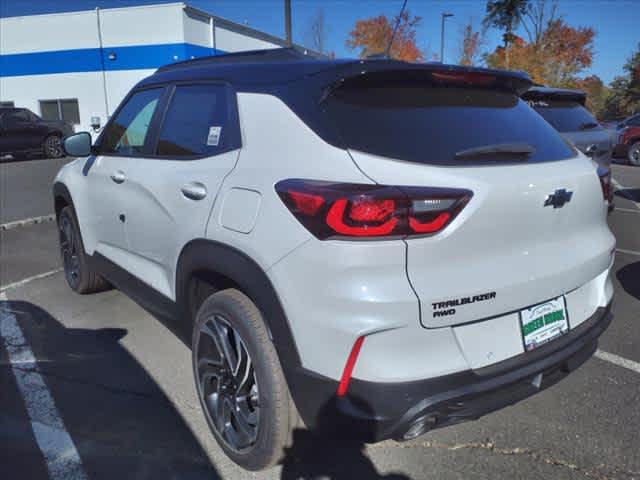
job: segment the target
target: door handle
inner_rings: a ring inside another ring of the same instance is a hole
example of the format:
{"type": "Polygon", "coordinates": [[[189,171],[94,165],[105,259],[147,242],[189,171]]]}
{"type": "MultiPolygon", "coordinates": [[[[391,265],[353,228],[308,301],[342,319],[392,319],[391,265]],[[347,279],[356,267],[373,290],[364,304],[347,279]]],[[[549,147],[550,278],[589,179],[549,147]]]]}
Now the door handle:
{"type": "Polygon", "coordinates": [[[115,183],[120,184],[124,182],[126,178],[125,173],[119,170],[110,175],[110,177],[115,183]]]}
{"type": "Polygon", "coordinates": [[[206,197],[207,193],[207,189],[202,183],[198,182],[191,182],[182,186],[181,191],[184,196],[192,200],[200,200],[206,197]]]}

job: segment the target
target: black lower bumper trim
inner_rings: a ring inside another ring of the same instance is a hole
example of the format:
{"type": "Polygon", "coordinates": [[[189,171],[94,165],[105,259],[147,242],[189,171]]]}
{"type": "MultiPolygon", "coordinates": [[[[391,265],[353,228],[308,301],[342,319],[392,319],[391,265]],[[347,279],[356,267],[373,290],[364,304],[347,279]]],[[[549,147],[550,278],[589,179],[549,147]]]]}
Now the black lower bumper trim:
{"type": "Polygon", "coordinates": [[[474,419],[522,400],[556,383],[591,357],[597,347],[597,339],[606,330],[612,319],[609,306],[599,308],[590,318],[565,335],[537,349],[487,367],[419,381],[395,383],[378,383],[352,379],[347,396],[339,399],[335,397],[337,382],[305,372],[298,376],[299,383],[291,386],[296,404],[306,424],[315,429],[336,431],[343,436],[348,433],[364,441],[378,441],[390,438],[401,439],[417,419],[425,419],[424,431],[474,419]]]}

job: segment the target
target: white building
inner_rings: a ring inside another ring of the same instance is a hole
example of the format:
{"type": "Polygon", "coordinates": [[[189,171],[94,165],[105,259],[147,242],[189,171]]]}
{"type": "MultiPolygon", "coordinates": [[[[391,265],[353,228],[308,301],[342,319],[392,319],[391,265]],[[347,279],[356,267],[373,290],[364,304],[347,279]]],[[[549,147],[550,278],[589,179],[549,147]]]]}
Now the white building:
{"type": "Polygon", "coordinates": [[[25,107],[47,119],[62,119],[75,124],[76,131],[91,131],[92,119],[103,125],[133,85],[163,64],[209,55],[284,46],[285,42],[281,39],[209,14],[181,3],[152,5],[17,17],[0,18],[0,106],[25,107]]]}

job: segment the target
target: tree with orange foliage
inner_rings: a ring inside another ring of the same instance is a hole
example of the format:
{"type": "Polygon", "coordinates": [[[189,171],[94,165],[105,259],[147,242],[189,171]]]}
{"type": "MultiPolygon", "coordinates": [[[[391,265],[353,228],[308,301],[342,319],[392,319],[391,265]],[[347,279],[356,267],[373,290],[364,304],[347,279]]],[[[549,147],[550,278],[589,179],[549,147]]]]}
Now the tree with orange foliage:
{"type": "MultiPolygon", "coordinates": [[[[510,69],[526,71],[536,83],[559,87],[576,87],[578,80],[577,75],[591,65],[593,56],[593,41],[596,33],[592,28],[586,27],[575,28],[570,26],[562,19],[555,19],[550,21],[537,42],[528,42],[516,36],[509,47],[510,69]]],[[[505,48],[501,46],[485,57],[487,65],[494,68],[506,68],[506,55],[505,48]]]]}
{"type": "MultiPolygon", "coordinates": [[[[360,49],[359,56],[363,58],[372,55],[385,53],[391,40],[394,28],[398,19],[398,15],[392,19],[384,15],[357,21],[346,42],[346,46],[353,50],[360,49]]],[[[400,22],[389,53],[391,58],[407,61],[418,61],[423,60],[424,56],[422,51],[416,46],[416,27],[421,23],[421,16],[411,16],[409,12],[405,11],[399,17],[400,22]]]]}
{"type": "Polygon", "coordinates": [[[460,55],[458,63],[465,66],[471,66],[475,64],[478,59],[480,53],[480,49],[484,42],[483,38],[480,31],[475,30],[472,19],[470,19],[468,23],[461,29],[461,38],[459,50],[459,55],[460,55]]]}

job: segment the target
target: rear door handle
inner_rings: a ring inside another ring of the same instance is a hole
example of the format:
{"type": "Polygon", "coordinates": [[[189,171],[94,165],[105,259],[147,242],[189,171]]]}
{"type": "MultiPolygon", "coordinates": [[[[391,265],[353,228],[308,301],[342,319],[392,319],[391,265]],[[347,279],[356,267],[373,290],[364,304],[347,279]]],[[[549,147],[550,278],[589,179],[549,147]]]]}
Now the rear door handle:
{"type": "Polygon", "coordinates": [[[200,200],[206,197],[207,193],[207,189],[202,183],[198,182],[190,182],[182,186],[181,191],[184,196],[192,200],[200,200]]]}
{"type": "Polygon", "coordinates": [[[110,175],[110,177],[115,183],[120,184],[124,182],[126,178],[125,173],[119,170],[110,175]]]}

